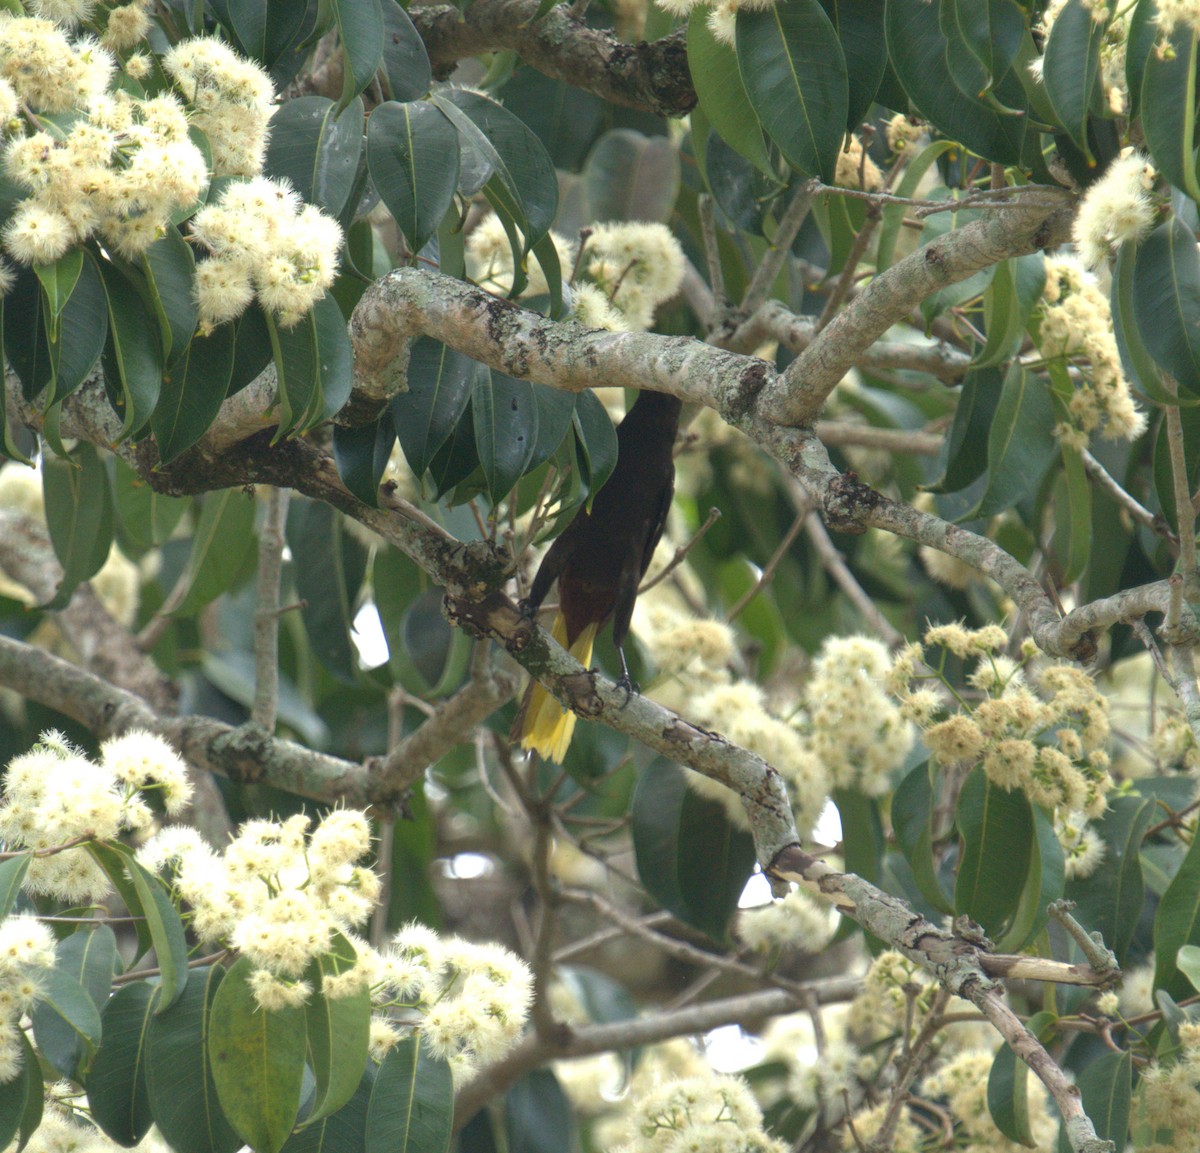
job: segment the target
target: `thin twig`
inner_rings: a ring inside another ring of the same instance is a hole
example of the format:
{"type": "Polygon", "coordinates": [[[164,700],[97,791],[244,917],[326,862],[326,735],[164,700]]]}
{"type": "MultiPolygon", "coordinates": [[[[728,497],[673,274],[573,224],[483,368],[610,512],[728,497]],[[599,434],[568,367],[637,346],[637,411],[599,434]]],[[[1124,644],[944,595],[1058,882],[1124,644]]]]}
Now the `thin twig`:
{"type": "Polygon", "coordinates": [[[731,623],[757,595],[770,584],[780,563],[792,545],[811,512],[810,508],[800,508],[791,526],[762,570],[758,579],[738,600],[727,612],[725,618],[727,623],[731,623]]]}
{"type": "MultiPolygon", "coordinates": [[[[1194,587],[1197,571],[1195,526],[1188,477],[1183,428],[1178,405],[1166,406],[1165,413],[1179,544],[1179,569],[1190,589],[1194,587]]],[[[1177,392],[1175,382],[1164,373],[1163,379],[1169,390],[1177,392]]]]}
{"type": "Polygon", "coordinates": [[[1166,539],[1176,542],[1177,538],[1161,515],[1155,515],[1127,491],[1090,452],[1085,450],[1082,454],[1083,463],[1086,471],[1096,485],[1114,499],[1131,517],[1135,522],[1140,523],[1166,539]]]}
{"type": "Polygon", "coordinates": [[[712,196],[704,192],[698,199],[698,211],[702,238],[711,289],[717,314],[721,313],[727,308],[728,302],[716,230],[714,205],[712,196]]]}
{"type": "Polygon", "coordinates": [[[817,181],[809,180],[798,185],[780,220],[771,244],[763,255],[745,292],[740,307],[741,315],[750,317],[765,303],[789,253],[793,242],[809,212],[817,186],[817,181]]]}
{"type": "Polygon", "coordinates": [[[254,622],[255,691],[251,720],[269,732],[274,732],[278,702],[278,638],[283,551],[285,543],[284,532],[290,495],[290,489],[273,487],[268,490],[265,521],[259,537],[257,595],[254,622]]]}
{"type": "Polygon", "coordinates": [[[675,550],[675,554],[663,569],[641,585],[638,591],[640,595],[660,584],[678,568],[686,558],[688,554],[699,542],[721,516],[720,509],[712,506],[705,521],[687,542],[675,550]]]}

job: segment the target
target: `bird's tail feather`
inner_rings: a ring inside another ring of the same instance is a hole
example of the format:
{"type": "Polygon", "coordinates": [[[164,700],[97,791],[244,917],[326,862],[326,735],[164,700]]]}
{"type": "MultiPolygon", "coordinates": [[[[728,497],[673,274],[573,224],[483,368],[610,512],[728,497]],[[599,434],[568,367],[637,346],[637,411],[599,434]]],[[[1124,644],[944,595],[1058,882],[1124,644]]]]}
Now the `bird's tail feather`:
{"type": "MultiPolygon", "coordinates": [[[[565,756],[575,727],[576,715],[563,707],[540,683],[533,681],[528,688],[517,735],[523,748],[538,752],[545,760],[561,763],[565,756]]],[[[592,623],[587,625],[569,648],[570,653],[585,666],[589,666],[598,625],[592,623]]],[[[555,618],[552,629],[552,637],[560,644],[567,646],[566,621],[560,612],[555,618]]]]}

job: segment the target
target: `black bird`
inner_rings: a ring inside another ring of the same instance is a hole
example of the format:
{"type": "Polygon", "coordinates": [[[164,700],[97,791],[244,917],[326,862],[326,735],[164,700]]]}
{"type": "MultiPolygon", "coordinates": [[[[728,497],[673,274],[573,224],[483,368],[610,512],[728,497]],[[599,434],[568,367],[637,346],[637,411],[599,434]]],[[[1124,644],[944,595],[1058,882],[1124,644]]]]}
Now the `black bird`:
{"type": "MultiPolygon", "coordinates": [[[[682,404],[677,397],[643,390],[617,429],[618,457],[614,471],[596,496],[589,511],[585,506],[549,549],[538,570],[524,608],[535,614],[557,578],[559,589],[559,608],[551,635],[585,666],[590,663],[596,632],[613,617],[613,638],[622,666],[620,684],[629,692],[634,691],[623,650],[640,584],[664,529],[674,490],[674,447],[682,404]]],[[[539,683],[531,682],[513,726],[513,739],[551,761],[562,762],[573,732],[575,715],[561,706],[539,683]]]]}

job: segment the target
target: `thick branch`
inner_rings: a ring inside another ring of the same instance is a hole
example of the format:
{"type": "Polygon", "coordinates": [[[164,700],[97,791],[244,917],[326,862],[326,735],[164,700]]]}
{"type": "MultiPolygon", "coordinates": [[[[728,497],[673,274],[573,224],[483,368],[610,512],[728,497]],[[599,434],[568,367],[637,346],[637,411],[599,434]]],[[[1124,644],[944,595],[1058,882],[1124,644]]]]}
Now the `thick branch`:
{"type": "Polygon", "coordinates": [[[573,15],[569,5],[558,5],[538,19],[539,0],[478,0],[463,9],[448,5],[413,5],[410,14],[425,43],[436,75],[445,79],[459,59],[498,49],[512,50],[539,72],[601,96],[605,101],[667,117],[683,116],[697,103],[688,68],[683,30],[653,42],[621,43],[611,32],[592,28],[573,15]]]}

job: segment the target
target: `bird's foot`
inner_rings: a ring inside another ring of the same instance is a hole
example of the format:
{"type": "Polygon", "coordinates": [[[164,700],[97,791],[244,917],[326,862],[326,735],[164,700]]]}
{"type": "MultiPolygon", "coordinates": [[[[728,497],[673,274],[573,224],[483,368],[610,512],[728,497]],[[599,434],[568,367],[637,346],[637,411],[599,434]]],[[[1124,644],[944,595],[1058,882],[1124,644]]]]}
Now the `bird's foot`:
{"type": "Polygon", "coordinates": [[[527,598],[521,598],[517,603],[517,609],[520,615],[525,619],[531,621],[535,620],[538,611],[527,598]]]}
{"type": "Polygon", "coordinates": [[[627,670],[616,681],[616,687],[624,691],[625,697],[620,706],[623,710],[627,706],[634,695],[640,695],[640,686],[635,682],[631,678],[627,670]]]}

